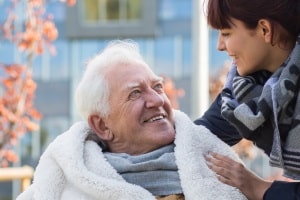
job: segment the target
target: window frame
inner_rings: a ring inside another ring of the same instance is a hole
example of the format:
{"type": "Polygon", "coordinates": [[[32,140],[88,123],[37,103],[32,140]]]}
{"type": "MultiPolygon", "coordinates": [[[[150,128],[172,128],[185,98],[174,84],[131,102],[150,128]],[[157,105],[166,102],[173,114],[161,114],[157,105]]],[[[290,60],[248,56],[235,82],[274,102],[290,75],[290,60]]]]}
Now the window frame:
{"type": "Polygon", "coordinates": [[[153,37],[156,35],[157,13],[157,6],[156,0],[141,0],[141,20],[135,20],[131,23],[125,22],[123,23],[121,19],[119,23],[94,23],[96,24],[85,23],[81,16],[80,2],[74,5],[74,6],[66,8],[66,36],[71,39],[86,38],[95,38],[110,37],[117,38],[140,37],[153,37]]]}

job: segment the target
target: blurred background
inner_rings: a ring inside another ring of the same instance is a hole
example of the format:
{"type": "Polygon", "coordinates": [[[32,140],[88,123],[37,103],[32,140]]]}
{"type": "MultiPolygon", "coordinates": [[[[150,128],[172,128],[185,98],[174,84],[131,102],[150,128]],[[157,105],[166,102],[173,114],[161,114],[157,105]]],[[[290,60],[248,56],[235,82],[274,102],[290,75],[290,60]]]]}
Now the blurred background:
{"type": "MultiPolygon", "coordinates": [[[[34,168],[40,156],[51,141],[61,133],[68,129],[73,122],[80,120],[74,105],[73,92],[82,74],[86,61],[100,51],[111,39],[131,39],[137,42],[144,57],[154,72],[166,78],[166,88],[175,108],[178,108],[187,113],[192,119],[201,116],[201,108],[205,110],[217,93],[221,89],[225,79],[230,60],[224,52],[218,52],[216,48],[218,32],[200,24],[199,18],[203,13],[201,1],[195,0],[79,0],[72,6],[67,6],[64,2],[57,0],[44,0],[44,6],[45,12],[51,14],[51,18],[57,27],[58,35],[53,44],[56,54],[52,48],[47,48],[32,60],[32,79],[38,84],[35,92],[34,105],[43,117],[38,121],[39,129],[21,137],[14,149],[18,154],[20,159],[12,164],[12,167],[28,165],[34,168]],[[207,62],[201,62],[198,58],[203,58],[207,62]]],[[[247,165],[260,176],[271,179],[280,174],[278,170],[270,168],[266,157],[249,142],[244,141],[234,147],[247,165]]],[[[22,63],[24,58],[17,47],[10,41],[1,36],[0,47],[0,63],[22,63]]],[[[14,199],[20,192],[20,181],[0,181],[0,200],[6,200],[14,199]]],[[[21,31],[27,18],[25,10],[29,0],[22,0],[14,9],[17,19],[13,26],[21,31]]],[[[6,21],[11,4],[10,0],[0,0],[0,25],[6,21]]]]}

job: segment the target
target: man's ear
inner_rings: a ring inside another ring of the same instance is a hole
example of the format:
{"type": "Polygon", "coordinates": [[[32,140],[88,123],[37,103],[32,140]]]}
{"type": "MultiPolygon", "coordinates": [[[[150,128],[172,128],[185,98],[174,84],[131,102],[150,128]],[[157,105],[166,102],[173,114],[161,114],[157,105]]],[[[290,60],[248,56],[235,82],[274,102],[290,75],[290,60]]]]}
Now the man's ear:
{"type": "Polygon", "coordinates": [[[109,141],[113,139],[113,134],[110,129],[106,126],[106,123],[103,117],[101,117],[97,114],[93,114],[88,117],[88,123],[89,125],[100,139],[104,141],[109,141]]]}
{"type": "Polygon", "coordinates": [[[270,21],[266,19],[260,19],[258,22],[258,27],[257,27],[259,32],[264,39],[266,43],[271,43],[272,35],[272,27],[270,21]]]}

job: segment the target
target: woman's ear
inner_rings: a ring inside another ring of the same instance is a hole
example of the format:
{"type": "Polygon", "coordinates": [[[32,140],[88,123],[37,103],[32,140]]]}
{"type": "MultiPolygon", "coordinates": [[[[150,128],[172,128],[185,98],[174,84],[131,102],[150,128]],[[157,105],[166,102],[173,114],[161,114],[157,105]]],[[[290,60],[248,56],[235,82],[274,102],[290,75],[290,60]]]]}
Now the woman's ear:
{"type": "Polygon", "coordinates": [[[258,30],[261,35],[264,39],[266,43],[271,43],[272,39],[272,27],[270,21],[266,19],[260,19],[258,22],[258,30]]]}
{"type": "Polygon", "coordinates": [[[112,140],[114,135],[113,134],[110,129],[106,126],[106,123],[103,117],[101,117],[97,114],[93,114],[88,117],[88,123],[89,125],[100,139],[104,141],[110,141],[112,140]]]}

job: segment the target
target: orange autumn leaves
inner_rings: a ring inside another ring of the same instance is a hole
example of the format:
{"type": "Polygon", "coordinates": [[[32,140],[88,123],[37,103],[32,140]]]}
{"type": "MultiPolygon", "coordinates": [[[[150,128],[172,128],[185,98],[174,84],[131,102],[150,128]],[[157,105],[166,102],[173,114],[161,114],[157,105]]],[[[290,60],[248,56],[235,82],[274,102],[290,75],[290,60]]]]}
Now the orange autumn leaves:
{"type": "MultiPolygon", "coordinates": [[[[52,54],[56,53],[54,46],[51,43],[58,38],[58,31],[53,20],[53,16],[45,13],[45,0],[26,0],[26,6],[25,11],[27,16],[24,24],[24,32],[16,32],[15,27],[15,23],[18,17],[14,12],[15,8],[23,1],[19,0],[14,0],[8,14],[8,18],[3,26],[3,30],[5,37],[15,43],[19,48],[19,50],[37,54],[38,55],[43,53],[46,46],[52,54]]],[[[76,2],[76,0],[59,0],[72,7],[76,2]]]]}
{"type": "MultiPolygon", "coordinates": [[[[13,0],[6,19],[4,23],[0,25],[0,29],[5,37],[17,47],[23,53],[25,53],[25,58],[22,64],[2,64],[0,63],[0,166],[5,167],[18,160],[18,157],[14,150],[14,146],[16,146],[21,136],[25,134],[39,129],[38,120],[41,119],[41,114],[34,107],[34,97],[37,86],[35,82],[32,78],[32,67],[33,59],[45,52],[46,47],[52,54],[55,54],[55,48],[52,43],[58,38],[58,31],[53,20],[53,16],[45,13],[45,0],[13,0]],[[19,16],[14,12],[21,6],[24,11],[24,16],[19,16]],[[23,22],[21,30],[15,26],[21,21],[23,22]]],[[[74,0],[63,0],[69,5],[73,5],[77,2],[74,0]]]]}
{"type": "Polygon", "coordinates": [[[25,17],[24,28],[22,32],[15,30],[15,24],[17,20],[23,20],[18,17],[14,11],[22,2],[20,1],[13,1],[10,9],[8,15],[7,19],[3,27],[4,33],[6,38],[10,40],[18,46],[20,51],[24,51],[28,53],[33,53],[38,55],[43,53],[46,46],[47,46],[52,54],[55,54],[55,49],[51,43],[58,38],[58,31],[53,21],[53,16],[45,13],[45,6],[43,0],[27,0],[25,4],[25,15],[21,17],[25,17]]]}
{"type": "MultiPolygon", "coordinates": [[[[33,103],[36,87],[36,83],[32,80],[31,73],[26,71],[26,67],[18,64],[11,65],[0,65],[1,69],[7,73],[3,76],[1,76],[0,81],[2,84],[3,89],[0,101],[0,120],[9,121],[12,123],[17,123],[15,122],[21,121],[21,126],[17,127],[19,131],[23,127],[21,132],[25,132],[25,128],[30,131],[35,131],[38,129],[38,125],[30,121],[29,118],[30,117],[37,120],[41,118],[41,114],[34,108],[33,103]],[[26,95],[27,96],[21,96],[25,94],[21,91],[26,91],[26,95]]],[[[1,123],[1,128],[5,128],[2,125],[5,123],[1,123]]]]}
{"type": "Polygon", "coordinates": [[[20,40],[18,44],[18,46],[21,51],[25,51],[28,49],[32,49],[33,52],[37,54],[42,54],[46,45],[49,45],[51,53],[55,55],[55,48],[54,48],[49,44],[53,41],[56,40],[58,36],[58,32],[53,22],[49,20],[48,20],[41,22],[40,29],[33,27],[32,27],[29,22],[26,26],[26,30],[25,32],[21,34],[20,40]]]}
{"type": "Polygon", "coordinates": [[[76,1],[77,0],[61,0],[62,2],[66,2],[68,6],[72,6],[75,5],[76,1]]]}
{"type": "Polygon", "coordinates": [[[33,107],[33,100],[36,87],[36,83],[33,81],[30,73],[26,71],[26,67],[18,64],[11,65],[0,65],[1,73],[3,73],[0,78],[1,85],[0,100],[0,164],[3,166],[8,166],[9,162],[14,162],[18,160],[18,158],[14,151],[12,151],[14,144],[15,146],[18,142],[19,137],[26,133],[28,131],[34,131],[38,130],[38,124],[33,120],[38,120],[41,118],[41,114],[33,107]]]}
{"type": "Polygon", "coordinates": [[[170,101],[172,108],[177,109],[179,109],[180,105],[179,104],[178,98],[183,97],[185,95],[185,91],[184,90],[180,88],[176,88],[175,83],[172,79],[172,78],[166,76],[162,76],[164,80],[164,90],[166,94],[170,101]]]}

